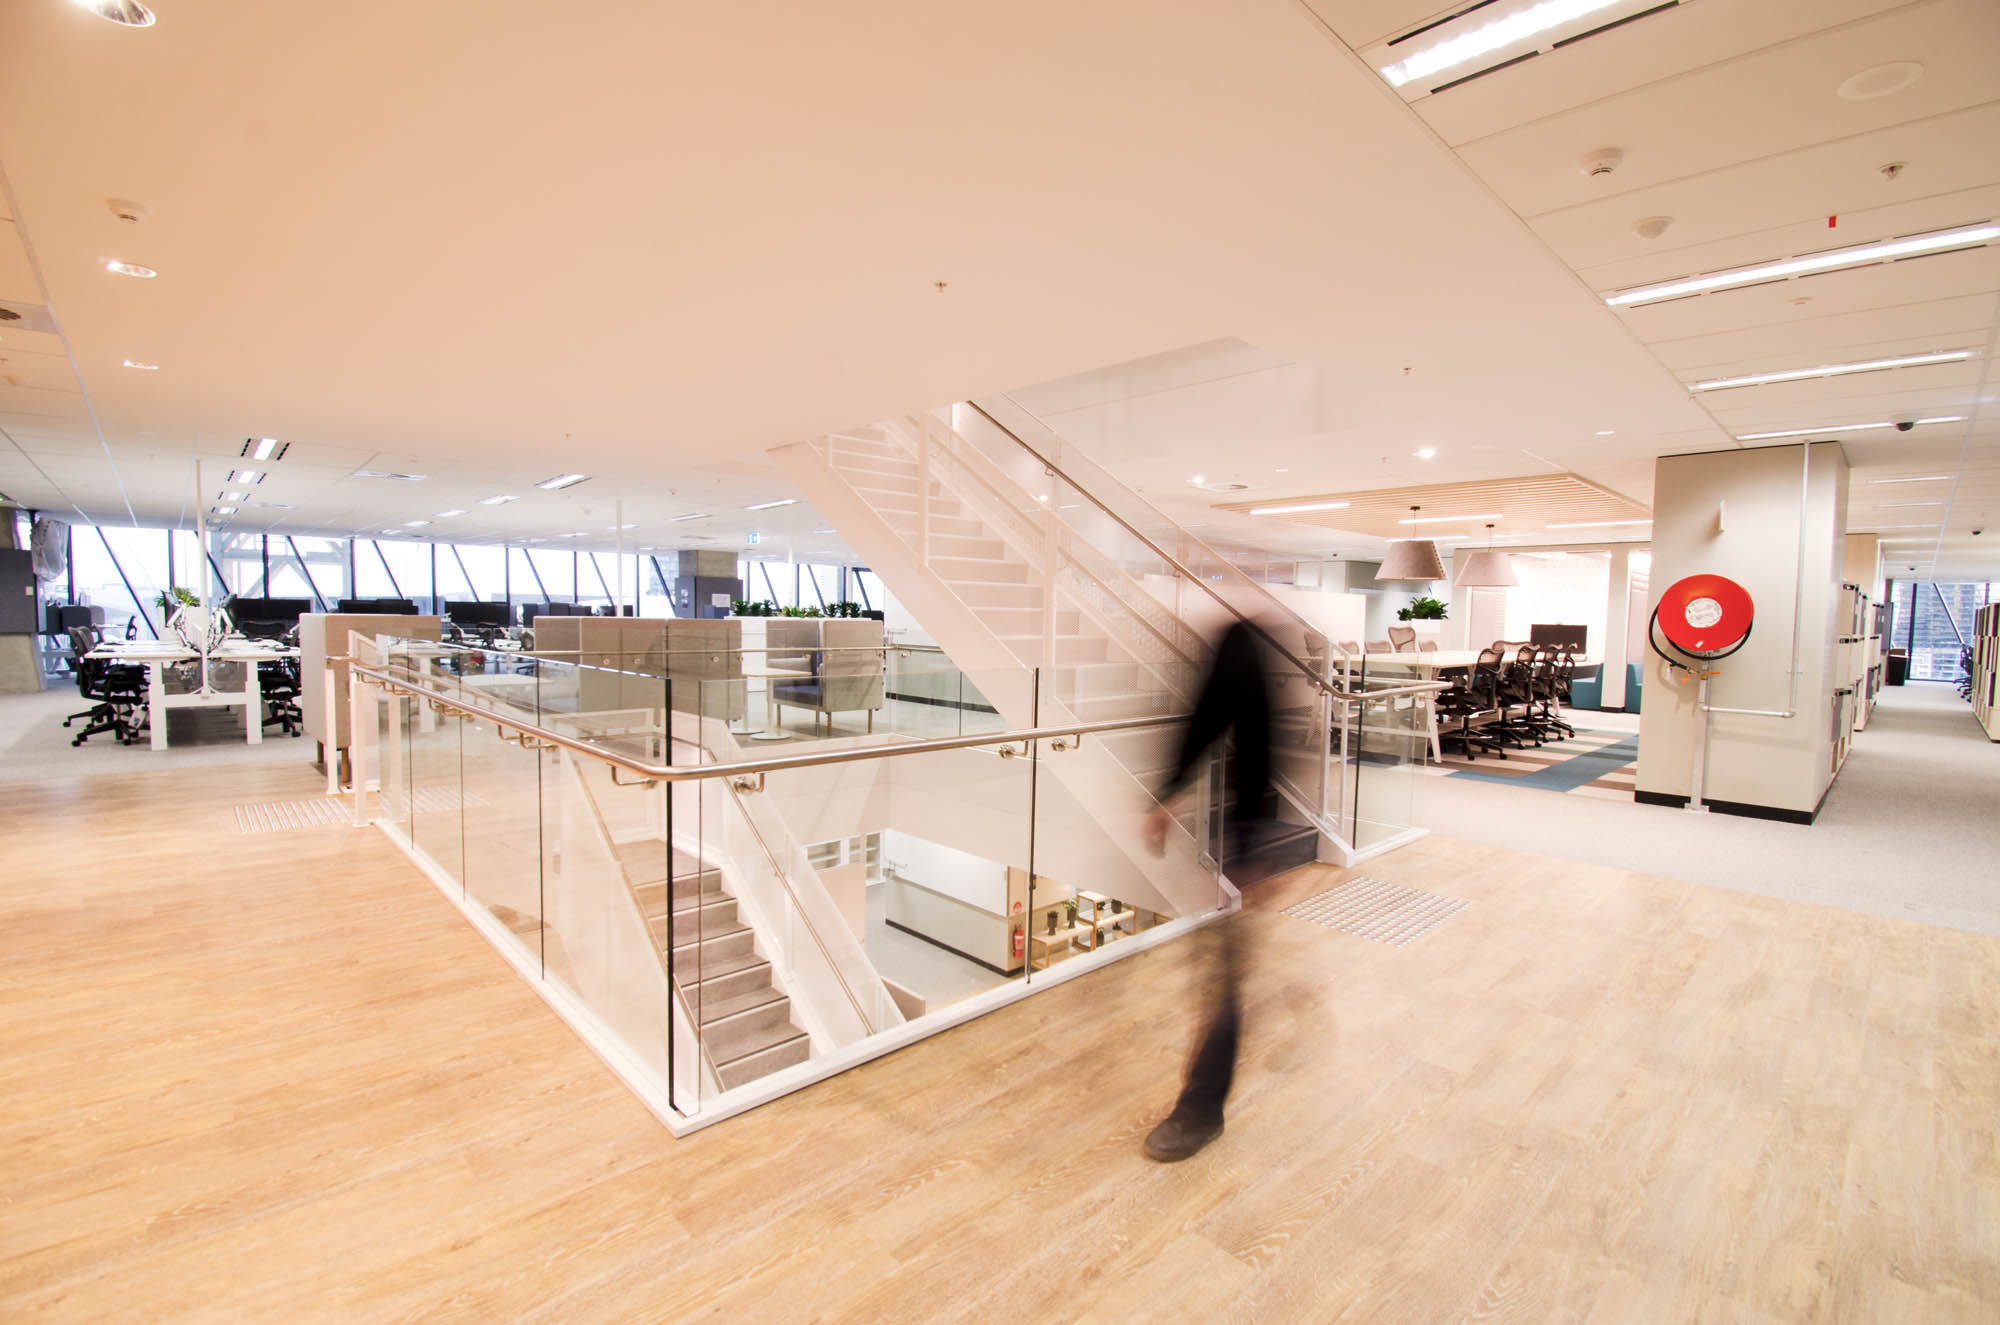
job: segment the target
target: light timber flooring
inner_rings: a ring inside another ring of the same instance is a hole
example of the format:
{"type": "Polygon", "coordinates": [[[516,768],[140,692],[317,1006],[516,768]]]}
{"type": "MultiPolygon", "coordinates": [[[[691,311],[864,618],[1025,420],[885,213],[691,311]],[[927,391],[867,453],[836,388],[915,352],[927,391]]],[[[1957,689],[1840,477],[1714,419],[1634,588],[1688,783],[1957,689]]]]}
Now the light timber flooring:
{"type": "Polygon", "coordinates": [[[1991,1321],[2000,1317],[1999,940],[1434,838],[1368,863],[1367,874],[1471,903],[1420,942],[1393,949],[1277,913],[1343,876],[1316,866],[1270,882],[1234,924],[1254,940],[1245,1053],[1225,1135],[1196,1160],[1165,1168],[1140,1157],[1139,1139],[1171,1099],[1191,1028],[1192,943],[1146,953],[677,1142],[665,1133],[378,832],[335,827],[239,836],[230,806],[313,794],[305,770],[247,765],[10,786],[0,900],[9,957],[0,984],[0,1316],[9,1319],[947,1320],[1564,1321],[1991,1321]]]}

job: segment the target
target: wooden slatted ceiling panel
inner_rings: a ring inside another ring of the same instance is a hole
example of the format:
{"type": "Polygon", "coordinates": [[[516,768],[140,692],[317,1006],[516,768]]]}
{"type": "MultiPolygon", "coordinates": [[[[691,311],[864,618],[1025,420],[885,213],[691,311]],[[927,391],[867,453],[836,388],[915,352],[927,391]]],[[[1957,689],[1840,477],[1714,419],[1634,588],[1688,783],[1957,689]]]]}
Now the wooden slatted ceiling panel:
{"type": "Polygon", "coordinates": [[[1267,517],[1393,539],[1483,533],[1484,521],[1404,525],[1403,519],[1498,513],[1497,533],[1542,533],[1550,523],[1642,519],[1651,515],[1648,507],[1569,473],[1358,492],[1311,494],[1219,504],[1216,509],[1244,513],[1263,507],[1339,501],[1350,503],[1343,509],[1291,513],[1267,517]]]}

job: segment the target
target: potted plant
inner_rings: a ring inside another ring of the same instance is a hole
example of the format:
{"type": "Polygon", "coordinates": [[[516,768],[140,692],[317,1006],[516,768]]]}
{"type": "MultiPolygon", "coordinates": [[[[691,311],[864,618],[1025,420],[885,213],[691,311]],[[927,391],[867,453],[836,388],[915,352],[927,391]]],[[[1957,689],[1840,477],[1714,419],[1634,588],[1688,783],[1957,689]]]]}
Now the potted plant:
{"type": "Polygon", "coordinates": [[[1074,897],[1066,900],[1061,904],[1066,912],[1067,923],[1066,927],[1072,929],[1076,927],[1079,909],[1078,902],[1074,897]]]}
{"type": "Polygon", "coordinates": [[[1412,599],[1409,605],[1398,610],[1398,619],[1405,622],[1414,621],[1441,621],[1447,619],[1448,605],[1435,597],[1419,596],[1412,599]]]}

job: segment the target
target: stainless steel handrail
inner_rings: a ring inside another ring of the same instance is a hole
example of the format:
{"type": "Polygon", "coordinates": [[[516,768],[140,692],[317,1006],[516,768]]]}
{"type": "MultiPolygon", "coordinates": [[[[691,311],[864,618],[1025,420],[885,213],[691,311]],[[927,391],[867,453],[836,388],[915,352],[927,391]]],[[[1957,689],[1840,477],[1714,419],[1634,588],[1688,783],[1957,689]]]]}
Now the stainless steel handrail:
{"type": "MultiPolygon", "coordinates": [[[[1060,737],[1142,729],[1186,722],[1187,713],[1073,723],[858,747],[796,755],[697,766],[649,764],[494,709],[466,702],[462,697],[419,684],[411,678],[356,662],[351,670],[389,688],[448,707],[472,717],[502,725],[540,741],[588,755],[650,781],[679,782],[750,775],[981,746],[1013,744],[1060,737]]],[[[1331,687],[1334,696],[1347,700],[1368,700],[1435,692],[1449,686],[1441,682],[1414,682],[1396,686],[1353,692],[1331,687]]]]}
{"type": "Polygon", "coordinates": [[[418,697],[561,748],[585,754],[649,781],[676,783],[723,777],[737,777],[914,754],[993,745],[1008,745],[1058,737],[1140,729],[1186,722],[1187,713],[1107,720],[941,738],[708,765],[657,765],[627,756],[508,713],[467,702],[462,697],[422,685],[409,677],[357,663],[352,670],[389,689],[418,697]]]}

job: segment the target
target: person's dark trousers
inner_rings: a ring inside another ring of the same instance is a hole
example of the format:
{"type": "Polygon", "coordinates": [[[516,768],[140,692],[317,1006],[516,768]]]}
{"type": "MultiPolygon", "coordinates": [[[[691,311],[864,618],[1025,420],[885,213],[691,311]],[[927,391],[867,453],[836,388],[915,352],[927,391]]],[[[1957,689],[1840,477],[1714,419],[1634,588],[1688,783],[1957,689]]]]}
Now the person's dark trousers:
{"type": "MultiPolygon", "coordinates": [[[[1243,969],[1246,963],[1247,928],[1237,916],[1207,926],[1195,937],[1205,947],[1207,956],[1204,986],[1205,1022],[1188,1065],[1186,1083],[1171,1115],[1202,1123],[1220,1123],[1233,1078],[1241,1026],[1240,998],[1243,969]]],[[[1224,872],[1234,880],[1255,877],[1255,863],[1251,860],[1252,820],[1232,820],[1228,827],[1224,872]]]]}

